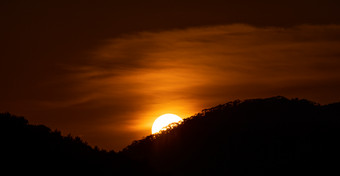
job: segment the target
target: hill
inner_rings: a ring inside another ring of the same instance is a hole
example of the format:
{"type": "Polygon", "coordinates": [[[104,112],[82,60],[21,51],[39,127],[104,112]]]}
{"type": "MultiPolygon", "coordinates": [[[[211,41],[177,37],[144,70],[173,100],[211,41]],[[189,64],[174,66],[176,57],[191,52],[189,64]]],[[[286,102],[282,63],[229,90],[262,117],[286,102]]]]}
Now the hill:
{"type": "Polygon", "coordinates": [[[339,174],[338,168],[340,154],[339,150],[340,146],[339,138],[340,130],[340,103],[321,105],[307,100],[293,99],[288,99],[284,97],[273,97],[264,99],[254,99],[241,101],[237,100],[208,109],[184,120],[181,124],[170,126],[168,130],[158,134],[148,136],[141,140],[135,141],[120,152],[100,150],[96,147],[92,148],[78,137],[64,136],[58,131],[53,131],[44,125],[30,125],[26,119],[6,113],[0,114],[0,136],[1,142],[0,149],[1,171],[17,175],[22,174],[45,175],[167,175],[280,175],[294,174],[307,175],[332,175],[339,174]]]}
{"type": "Polygon", "coordinates": [[[340,146],[339,140],[340,130],[340,103],[336,103],[322,106],[316,103],[307,100],[289,99],[280,96],[264,99],[255,99],[242,101],[238,100],[207,109],[185,120],[179,125],[161,133],[148,136],[141,140],[135,141],[119,153],[131,158],[136,161],[146,163],[155,171],[163,175],[268,175],[313,174],[328,175],[339,174],[338,167],[340,154],[339,150],[340,146]]]}
{"type": "Polygon", "coordinates": [[[1,172],[13,175],[25,174],[32,175],[105,175],[146,175],[146,168],[141,164],[132,162],[127,158],[120,155],[113,151],[107,151],[92,147],[78,137],[66,136],[62,136],[59,131],[54,131],[43,125],[30,125],[26,119],[12,115],[8,113],[0,113],[0,134],[1,144],[0,148],[1,172]]]}

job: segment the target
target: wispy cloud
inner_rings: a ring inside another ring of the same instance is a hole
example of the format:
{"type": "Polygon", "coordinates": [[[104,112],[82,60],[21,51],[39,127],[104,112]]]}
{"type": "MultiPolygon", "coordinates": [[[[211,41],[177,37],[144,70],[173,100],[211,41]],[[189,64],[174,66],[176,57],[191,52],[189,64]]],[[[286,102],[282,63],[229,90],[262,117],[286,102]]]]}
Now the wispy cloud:
{"type": "Polygon", "coordinates": [[[89,107],[102,111],[97,120],[92,117],[84,117],[85,120],[101,124],[101,130],[115,131],[115,138],[127,136],[120,146],[124,146],[132,140],[149,134],[152,122],[157,116],[163,113],[176,113],[184,117],[194,114],[202,109],[238,98],[266,97],[279,95],[306,98],[325,103],[340,100],[340,93],[335,90],[340,90],[340,49],[340,26],[335,25],[319,26],[304,25],[291,28],[261,28],[240,24],[235,25],[203,27],[157,32],[145,32],[128,35],[106,41],[94,51],[83,66],[71,66],[72,74],[68,79],[73,80],[78,84],[73,91],[81,95],[80,106],[89,107]],[[87,99],[87,104],[82,101],[87,99]]]}
{"type": "Polygon", "coordinates": [[[76,135],[82,135],[89,143],[107,148],[121,149],[133,140],[138,139],[151,133],[152,122],[156,117],[165,113],[174,113],[183,117],[189,116],[205,108],[236,99],[254,98],[281,95],[291,97],[306,98],[324,103],[328,103],[340,100],[340,31],[340,26],[336,25],[318,26],[306,25],[289,28],[280,28],[272,27],[262,28],[239,24],[233,25],[200,27],[156,32],[144,32],[127,35],[103,41],[101,45],[85,54],[82,64],[69,64],[64,68],[64,72],[51,82],[44,83],[42,90],[49,90],[35,97],[34,108],[31,101],[25,104],[27,111],[36,111],[37,107],[41,109],[39,113],[48,114],[50,123],[63,124],[61,129],[76,135]]]}

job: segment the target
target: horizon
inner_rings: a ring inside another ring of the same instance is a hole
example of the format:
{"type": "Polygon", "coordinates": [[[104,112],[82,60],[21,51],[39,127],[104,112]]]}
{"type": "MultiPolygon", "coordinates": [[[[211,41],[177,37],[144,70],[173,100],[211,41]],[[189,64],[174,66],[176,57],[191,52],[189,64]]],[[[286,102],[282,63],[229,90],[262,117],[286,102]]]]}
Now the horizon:
{"type": "MultiPolygon", "coordinates": [[[[176,130],[177,127],[183,125],[183,121],[185,124],[185,120],[198,120],[197,118],[206,116],[206,114],[216,111],[222,111],[221,107],[231,107],[235,108],[238,104],[242,104],[252,102],[253,106],[260,101],[264,101],[273,100],[278,101],[287,100],[291,102],[296,101],[314,104],[312,105],[316,107],[321,106],[327,106],[336,104],[340,104],[340,101],[326,104],[321,104],[317,102],[306,99],[296,98],[289,98],[282,96],[275,96],[271,97],[262,98],[246,99],[242,100],[238,99],[214,106],[209,108],[203,109],[199,112],[195,113],[195,114],[188,117],[183,118],[182,121],[178,122],[168,123],[168,125],[163,127],[163,129],[155,133],[151,133],[146,136],[141,137],[143,138],[133,140],[133,141],[121,149],[119,150],[101,148],[98,146],[89,144],[87,141],[78,136],[75,136],[71,134],[65,134],[64,132],[57,129],[52,129],[47,126],[43,124],[33,124],[28,121],[24,116],[19,116],[15,114],[11,114],[10,112],[0,112],[1,115],[3,115],[18,119],[22,118],[26,120],[29,127],[31,125],[37,127],[44,126],[51,130],[49,133],[54,133],[59,134],[65,138],[70,138],[75,141],[77,138],[85,144],[95,150],[107,152],[123,153],[132,149],[128,148],[142,141],[149,140],[149,136],[154,136],[156,140],[160,136],[162,136],[171,133],[170,131],[176,130]]],[[[161,116],[168,115],[169,114],[165,114],[161,116]]]]}

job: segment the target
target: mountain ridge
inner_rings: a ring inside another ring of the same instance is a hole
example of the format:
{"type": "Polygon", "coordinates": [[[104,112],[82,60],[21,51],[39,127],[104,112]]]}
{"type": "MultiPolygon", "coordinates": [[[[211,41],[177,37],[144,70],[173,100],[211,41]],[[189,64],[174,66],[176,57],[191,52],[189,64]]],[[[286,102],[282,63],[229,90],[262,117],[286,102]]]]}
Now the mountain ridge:
{"type": "Polygon", "coordinates": [[[136,160],[147,162],[154,169],[161,173],[166,173],[172,175],[184,175],[188,174],[203,175],[251,175],[255,174],[272,175],[283,175],[295,172],[302,174],[329,173],[336,168],[331,161],[336,161],[336,157],[340,155],[336,147],[340,147],[339,142],[335,140],[340,133],[339,126],[340,103],[335,103],[328,105],[323,105],[304,99],[290,99],[280,96],[262,99],[251,99],[242,101],[238,100],[207,109],[185,120],[178,126],[158,134],[149,136],[126,147],[122,153],[136,160]]]}
{"type": "Polygon", "coordinates": [[[236,100],[207,109],[185,119],[178,125],[173,125],[167,130],[157,134],[150,135],[141,140],[137,140],[119,152],[101,150],[90,146],[78,137],[64,136],[58,131],[54,131],[43,125],[30,125],[25,118],[14,116],[8,113],[0,113],[0,135],[2,143],[0,150],[3,170],[10,170],[12,174],[27,173],[32,173],[36,175],[73,174],[120,175],[237,175],[252,175],[256,174],[267,175],[308,174],[329,174],[340,173],[336,169],[339,163],[340,154],[339,150],[340,144],[337,139],[340,134],[340,102],[326,105],[322,105],[305,99],[288,99],[281,96],[261,99],[236,100]]]}

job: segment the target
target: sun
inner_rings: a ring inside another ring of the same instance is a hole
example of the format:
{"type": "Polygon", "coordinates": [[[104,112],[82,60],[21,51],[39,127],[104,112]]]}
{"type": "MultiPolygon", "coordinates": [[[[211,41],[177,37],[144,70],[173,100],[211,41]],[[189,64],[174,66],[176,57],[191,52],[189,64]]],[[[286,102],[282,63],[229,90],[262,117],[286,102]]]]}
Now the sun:
{"type": "Polygon", "coordinates": [[[182,121],[182,118],[176,115],[172,114],[166,114],[159,116],[154,122],[152,128],[152,134],[154,134],[160,132],[160,131],[165,129],[162,129],[172,123],[176,123],[182,121]]]}

